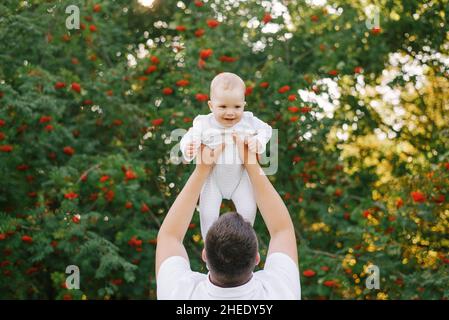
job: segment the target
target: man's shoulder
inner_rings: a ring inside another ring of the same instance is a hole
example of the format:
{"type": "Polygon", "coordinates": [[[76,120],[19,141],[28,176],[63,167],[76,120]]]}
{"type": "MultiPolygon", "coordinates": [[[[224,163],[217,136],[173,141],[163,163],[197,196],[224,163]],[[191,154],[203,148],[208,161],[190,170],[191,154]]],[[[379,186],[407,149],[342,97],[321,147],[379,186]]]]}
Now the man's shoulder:
{"type": "Polygon", "coordinates": [[[293,260],[287,254],[280,252],[276,252],[270,254],[267,258],[264,265],[263,269],[254,273],[257,279],[265,281],[269,281],[273,282],[280,281],[288,281],[286,282],[295,281],[293,282],[299,281],[299,271],[297,266],[293,260]]]}
{"type": "Polygon", "coordinates": [[[273,252],[269,254],[266,260],[265,267],[267,267],[271,264],[274,263],[283,265],[287,265],[291,267],[294,266],[297,270],[297,266],[293,259],[286,253],[278,251],[279,252],[273,252]]]}
{"type": "Polygon", "coordinates": [[[185,257],[179,256],[170,256],[163,261],[160,266],[159,271],[159,277],[164,276],[172,276],[176,273],[177,276],[182,276],[186,275],[191,276],[189,275],[195,276],[196,279],[205,279],[206,275],[198,272],[192,271],[190,267],[190,262],[185,257]]]}
{"type": "Polygon", "coordinates": [[[255,279],[260,282],[265,289],[268,290],[270,295],[275,295],[275,299],[300,299],[301,293],[299,270],[293,259],[286,254],[281,252],[276,252],[270,254],[267,258],[263,269],[254,273],[255,279]]]}
{"type": "Polygon", "coordinates": [[[266,259],[263,269],[255,273],[257,273],[261,271],[269,271],[273,269],[276,270],[285,269],[286,271],[294,273],[299,272],[298,268],[293,259],[286,254],[282,252],[274,252],[269,255],[266,259]]]}
{"type": "Polygon", "coordinates": [[[189,299],[196,287],[202,282],[206,280],[207,275],[197,272],[191,270],[189,263],[184,257],[176,256],[172,256],[163,261],[160,267],[157,282],[157,289],[158,299],[189,299]]]}

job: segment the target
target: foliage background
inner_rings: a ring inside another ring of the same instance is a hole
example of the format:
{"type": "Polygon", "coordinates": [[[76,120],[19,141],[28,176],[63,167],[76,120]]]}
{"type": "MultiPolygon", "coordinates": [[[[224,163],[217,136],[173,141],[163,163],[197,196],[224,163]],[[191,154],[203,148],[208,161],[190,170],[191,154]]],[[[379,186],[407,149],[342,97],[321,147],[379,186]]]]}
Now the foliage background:
{"type": "MultiPolygon", "coordinates": [[[[60,1],[5,1],[0,6],[0,299],[155,299],[154,259],[155,239],[161,222],[192,169],[192,165],[174,165],[169,162],[169,152],[177,141],[169,138],[172,129],[189,127],[194,116],[208,111],[206,103],[210,82],[219,71],[239,73],[247,85],[247,108],[279,130],[279,170],[270,178],[285,200],[295,224],[299,247],[303,299],[447,299],[449,295],[448,253],[449,181],[448,1],[398,1],[394,0],[334,1],[156,1],[151,8],[134,1],[99,1],[82,0],[60,1]],[[81,290],[67,290],[64,285],[67,265],[79,265],[81,273],[81,290]],[[65,8],[71,4],[80,7],[81,29],[67,30],[65,8]],[[374,264],[380,268],[380,290],[366,290],[367,265],[374,264]],[[371,6],[379,8],[380,25],[374,28],[366,24],[371,6]]],[[[206,271],[199,258],[202,245],[196,213],[185,240],[194,270],[206,271]]],[[[259,237],[262,257],[266,256],[268,234],[259,216],[255,226],[259,237]]],[[[223,211],[232,210],[232,202],[223,202],[223,211]]]]}

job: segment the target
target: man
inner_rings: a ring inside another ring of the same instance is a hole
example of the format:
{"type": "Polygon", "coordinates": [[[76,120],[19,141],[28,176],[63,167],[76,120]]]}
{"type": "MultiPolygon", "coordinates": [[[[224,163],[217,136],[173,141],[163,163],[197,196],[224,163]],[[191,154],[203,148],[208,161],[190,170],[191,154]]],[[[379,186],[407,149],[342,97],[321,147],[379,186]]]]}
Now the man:
{"type": "Polygon", "coordinates": [[[256,236],[253,228],[238,213],[228,213],[221,216],[210,228],[205,240],[205,247],[202,252],[202,258],[209,271],[208,275],[191,271],[187,253],[183,244],[183,240],[194,212],[201,189],[214,164],[224,147],[223,145],[213,151],[203,146],[197,158],[196,168],[170,209],[158,233],[156,253],[156,265],[157,295],[158,299],[225,299],[257,300],[266,299],[300,299],[300,281],[298,267],[297,248],[294,227],[287,209],[281,198],[263,172],[256,159],[256,154],[249,151],[247,145],[236,136],[233,137],[253,186],[257,204],[270,235],[270,242],[265,265],[263,270],[253,273],[254,268],[260,261],[256,236]]]}

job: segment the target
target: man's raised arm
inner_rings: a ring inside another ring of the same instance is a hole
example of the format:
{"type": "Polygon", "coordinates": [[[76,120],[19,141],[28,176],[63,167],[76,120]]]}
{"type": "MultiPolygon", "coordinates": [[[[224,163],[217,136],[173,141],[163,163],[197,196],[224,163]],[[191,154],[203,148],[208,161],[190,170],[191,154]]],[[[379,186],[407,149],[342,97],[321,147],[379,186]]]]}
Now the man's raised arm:
{"type": "Polygon", "coordinates": [[[257,204],[271,237],[268,253],[281,252],[286,254],[291,257],[296,264],[298,264],[297,247],[294,227],[289,212],[280,196],[266,176],[256,159],[256,154],[251,152],[241,139],[236,136],[234,138],[238,146],[239,152],[249,176],[254,190],[257,204]]]}
{"type": "Polygon", "coordinates": [[[160,266],[164,260],[172,256],[181,256],[188,259],[187,253],[183,244],[183,240],[193,215],[199,196],[201,189],[213,166],[217,158],[222,151],[223,145],[213,151],[206,147],[202,146],[199,154],[197,157],[197,163],[195,169],[168,212],[158,232],[156,252],[156,276],[157,276],[160,266]]]}

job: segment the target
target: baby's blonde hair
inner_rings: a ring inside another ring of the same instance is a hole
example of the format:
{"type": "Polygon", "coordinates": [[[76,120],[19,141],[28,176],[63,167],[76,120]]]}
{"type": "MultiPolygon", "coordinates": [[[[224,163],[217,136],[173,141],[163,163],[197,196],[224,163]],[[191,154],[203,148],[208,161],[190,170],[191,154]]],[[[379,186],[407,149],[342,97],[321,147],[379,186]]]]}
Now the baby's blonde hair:
{"type": "Polygon", "coordinates": [[[244,81],[237,75],[233,73],[227,72],[222,72],[215,76],[212,81],[210,86],[210,90],[211,100],[215,96],[216,90],[227,91],[242,90],[242,94],[244,95],[246,88],[244,81]]]}

